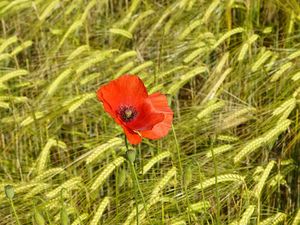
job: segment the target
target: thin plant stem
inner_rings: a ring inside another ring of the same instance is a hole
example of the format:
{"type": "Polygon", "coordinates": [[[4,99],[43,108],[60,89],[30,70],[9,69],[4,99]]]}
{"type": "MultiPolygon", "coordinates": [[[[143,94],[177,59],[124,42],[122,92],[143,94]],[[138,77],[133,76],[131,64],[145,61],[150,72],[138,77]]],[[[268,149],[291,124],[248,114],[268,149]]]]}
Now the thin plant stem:
{"type": "Polygon", "coordinates": [[[18,217],[15,209],[14,204],[12,200],[13,199],[9,199],[11,206],[13,210],[14,215],[16,219],[17,224],[20,225],[21,225],[18,217]]]}
{"type": "MultiPolygon", "coordinates": [[[[144,208],[146,213],[146,215],[150,223],[151,224],[152,224],[149,216],[145,200],[144,196],[139,183],[138,178],[133,162],[132,163],[129,159],[128,161],[130,166],[132,178],[134,181],[135,196],[136,206],[136,219],[137,225],[139,224],[138,216],[139,210],[138,211],[137,197],[136,186],[137,188],[139,193],[142,199],[144,208]]],[[[127,151],[129,150],[126,135],[125,138],[125,143],[127,151]]]]}
{"type": "MultiPolygon", "coordinates": [[[[182,191],[186,193],[186,202],[189,207],[189,200],[187,194],[187,189],[183,183],[183,169],[181,161],[180,150],[180,148],[175,131],[173,124],[172,125],[172,130],[175,141],[176,148],[178,161],[180,169],[180,177],[181,183],[180,181],[181,185],[182,191]]],[[[191,223],[189,210],[187,210],[188,218],[189,225],[191,223]]]]}
{"type": "Polygon", "coordinates": [[[183,170],[181,161],[180,150],[179,144],[177,138],[173,124],[172,125],[172,130],[175,141],[176,148],[177,152],[178,162],[179,162],[180,172],[181,180],[182,182],[183,170]]]}
{"type": "Polygon", "coordinates": [[[220,199],[218,185],[218,177],[217,164],[213,149],[211,147],[211,151],[214,165],[214,169],[215,183],[215,192],[217,199],[217,215],[216,213],[217,221],[217,225],[221,224],[220,223],[220,199]]]}

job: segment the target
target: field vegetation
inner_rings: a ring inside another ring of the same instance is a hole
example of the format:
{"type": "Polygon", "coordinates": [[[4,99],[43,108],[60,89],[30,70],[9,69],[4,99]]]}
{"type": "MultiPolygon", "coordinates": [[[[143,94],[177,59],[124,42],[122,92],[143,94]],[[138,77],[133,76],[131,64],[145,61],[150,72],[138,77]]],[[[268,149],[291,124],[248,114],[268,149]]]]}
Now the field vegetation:
{"type": "Polygon", "coordinates": [[[280,224],[299,225],[300,221],[300,142],[299,101],[300,87],[300,4],[297,0],[74,0],[0,0],[1,33],[0,50],[0,225],[15,224],[52,224],[157,225],[191,225],[218,224],[245,225],[249,224],[272,225],[280,224]],[[129,146],[131,159],[133,151],[137,154],[133,164],[129,161],[122,129],[109,117],[96,97],[98,87],[123,74],[137,74],[145,83],[150,93],[158,91],[167,95],[169,103],[174,113],[173,127],[166,138],[155,141],[145,139],[139,146],[129,146]]]}

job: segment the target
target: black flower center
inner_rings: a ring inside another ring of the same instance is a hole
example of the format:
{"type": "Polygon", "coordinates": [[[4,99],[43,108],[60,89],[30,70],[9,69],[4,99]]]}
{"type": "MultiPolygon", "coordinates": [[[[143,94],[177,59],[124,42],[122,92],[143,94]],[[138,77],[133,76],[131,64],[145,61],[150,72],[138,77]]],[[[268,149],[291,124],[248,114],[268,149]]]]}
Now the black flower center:
{"type": "Polygon", "coordinates": [[[129,122],[133,120],[137,116],[137,112],[135,108],[131,106],[121,106],[118,111],[118,113],[121,119],[125,122],[129,122]]]}

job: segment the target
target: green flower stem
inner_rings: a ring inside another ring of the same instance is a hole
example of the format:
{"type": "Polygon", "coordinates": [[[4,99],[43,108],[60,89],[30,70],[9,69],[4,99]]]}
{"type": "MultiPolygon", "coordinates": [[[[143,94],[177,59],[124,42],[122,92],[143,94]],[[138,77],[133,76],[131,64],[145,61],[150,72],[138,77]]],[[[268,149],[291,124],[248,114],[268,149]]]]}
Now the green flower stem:
{"type": "MultiPolygon", "coordinates": [[[[139,224],[138,215],[139,214],[137,198],[137,193],[136,188],[137,188],[139,192],[143,202],[144,207],[146,214],[147,217],[151,225],[150,219],[146,205],[145,199],[139,183],[138,178],[134,164],[132,160],[128,160],[130,166],[132,179],[134,180],[134,190],[135,194],[136,210],[136,219],[137,225],[139,224]]],[[[128,145],[126,135],[125,137],[125,145],[128,153],[129,150],[128,145]]]]}
{"type": "Polygon", "coordinates": [[[21,225],[18,217],[15,209],[14,204],[12,200],[13,199],[9,199],[11,206],[13,210],[14,215],[16,219],[17,224],[20,225],[21,225]]]}

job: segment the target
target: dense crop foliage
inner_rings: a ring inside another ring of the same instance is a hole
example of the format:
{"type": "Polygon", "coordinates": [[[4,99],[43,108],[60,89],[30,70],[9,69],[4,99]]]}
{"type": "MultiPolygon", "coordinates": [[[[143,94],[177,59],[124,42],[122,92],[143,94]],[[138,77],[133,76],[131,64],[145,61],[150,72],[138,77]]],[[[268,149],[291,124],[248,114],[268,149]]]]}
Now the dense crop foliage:
{"type": "Polygon", "coordinates": [[[296,225],[300,223],[299,149],[300,43],[300,3],[296,0],[212,0],[44,0],[0,0],[1,27],[0,59],[0,224],[67,224],[103,224],[108,225],[125,224],[170,224],[174,225],[195,224],[289,224],[296,225]],[[142,144],[134,148],[137,154],[134,166],[139,183],[127,159],[123,132],[104,111],[95,94],[99,86],[125,73],[138,74],[151,93],[159,91],[168,95],[168,99],[175,116],[172,130],[166,138],[156,141],[144,139],[142,144]],[[15,191],[11,200],[5,195],[4,186],[7,191],[15,191]]]}

